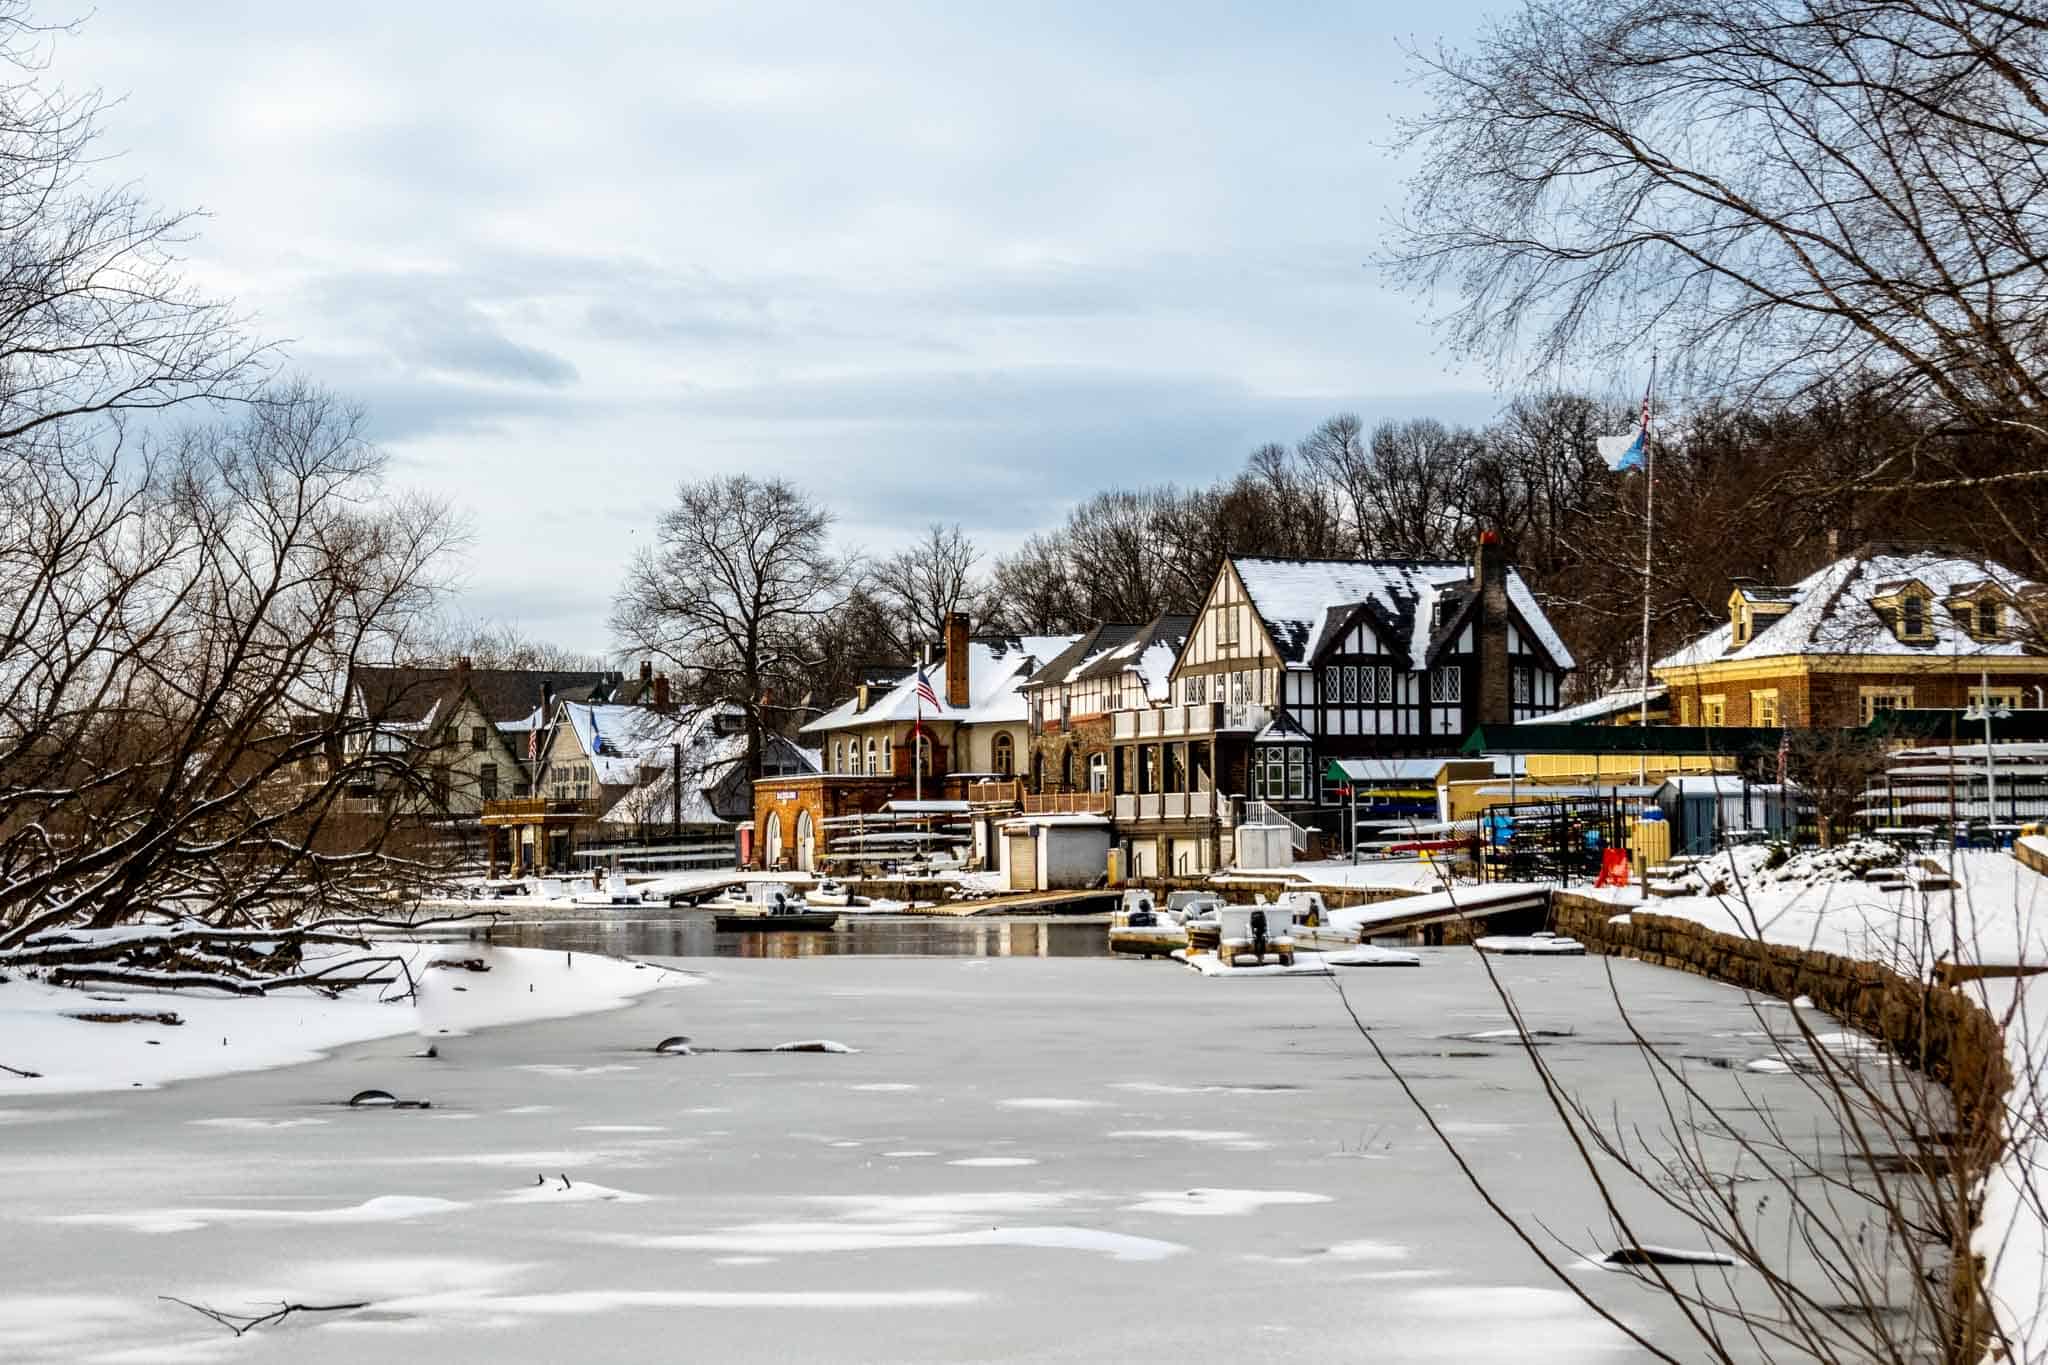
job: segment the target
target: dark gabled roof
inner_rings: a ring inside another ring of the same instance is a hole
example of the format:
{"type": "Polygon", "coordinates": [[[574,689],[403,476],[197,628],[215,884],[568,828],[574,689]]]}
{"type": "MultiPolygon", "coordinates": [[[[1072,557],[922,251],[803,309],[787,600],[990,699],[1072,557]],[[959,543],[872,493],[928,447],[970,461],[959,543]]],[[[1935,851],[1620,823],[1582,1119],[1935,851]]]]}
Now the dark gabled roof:
{"type": "MultiPolygon", "coordinates": [[[[608,701],[624,679],[617,671],[486,669],[468,670],[469,687],[491,722],[500,725],[525,718],[539,706],[544,686],[551,683],[556,700],[608,701]]],[[[416,723],[426,718],[440,701],[453,697],[457,669],[373,665],[358,669],[355,680],[365,716],[373,721],[401,724],[416,723]]]]}
{"type": "Polygon", "coordinates": [[[1068,681],[1080,675],[1086,665],[1108,650],[1133,638],[1142,628],[1136,624],[1107,622],[1098,625],[1081,635],[1057,655],[1043,665],[1023,686],[1030,687],[1054,685],[1068,681]]]}
{"type": "Polygon", "coordinates": [[[1128,632],[1121,640],[1105,640],[1094,658],[1078,669],[1074,676],[1080,678],[1112,677],[1134,668],[1145,672],[1143,662],[1148,651],[1158,648],[1167,651],[1169,669],[1173,658],[1177,658],[1193,628],[1194,617],[1190,614],[1163,613],[1141,626],[1117,628],[1128,632]]]}
{"type": "MultiPolygon", "coordinates": [[[[1298,667],[1312,663],[1312,652],[1331,626],[1332,613],[1365,602],[1375,609],[1374,621],[1393,653],[1406,655],[1411,669],[1422,667],[1437,629],[1473,591],[1472,566],[1448,561],[1279,559],[1235,556],[1230,562],[1283,662],[1298,667]]],[[[1528,635],[1559,668],[1571,669],[1576,663],[1514,566],[1505,569],[1505,585],[1510,605],[1528,635]]]]}

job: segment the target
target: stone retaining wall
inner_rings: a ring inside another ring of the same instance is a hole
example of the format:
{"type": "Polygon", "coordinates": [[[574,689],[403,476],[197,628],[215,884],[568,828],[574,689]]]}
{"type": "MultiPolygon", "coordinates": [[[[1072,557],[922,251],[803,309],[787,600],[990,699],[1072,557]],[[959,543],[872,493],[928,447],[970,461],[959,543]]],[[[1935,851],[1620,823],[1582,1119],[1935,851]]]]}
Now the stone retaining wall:
{"type": "MultiPolygon", "coordinates": [[[[2002,1122],[2011,1076],[1999,1027],[1994,1018],[1963,991],[1907,978],[1877,964],[1793,946],[1769,944],[1711,930],[1693,921],[1634,909],[1618,922],[1615,904],[1563,891],[1552,893],[1551,928],[1583,943],[1590,950],[1693,973],[1786,1001],[1803,995],[1837,1020],[1879,1039],[1904,1062],[1945,1085],[1954,1100],[1956,1123],[1954,1150],[1963,1180],[1971,1188],[1992,1170],[2002,1151],[2002,1122]]],[[[1975,1360],[1990,1339],[1983,1298],[1972,1288],[1983,1267],[1971,1254],[1966,1233],[1955,1251],[1955,1265],[1968,1268],[1955,1285],[1956,1303],[1969,1305],[1965,1320],[1975,1320],[1973,1340],[1949,1358],[1975,1360]]]]}

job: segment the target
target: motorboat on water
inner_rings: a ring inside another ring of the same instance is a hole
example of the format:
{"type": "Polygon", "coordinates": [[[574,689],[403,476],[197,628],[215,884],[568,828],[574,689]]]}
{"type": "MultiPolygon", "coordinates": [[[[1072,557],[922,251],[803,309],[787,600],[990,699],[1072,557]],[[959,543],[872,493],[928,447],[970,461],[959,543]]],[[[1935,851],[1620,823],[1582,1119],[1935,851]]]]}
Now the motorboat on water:
{"type": "Polygon", "coordinates": [[[852,902],[852,893],[844,883],[830,877],[825,877],[814,887],[805,893],[804,900],[810,906],[825,908],[850,906],[852,902]]]}
{"type": "Polygon", "coordinates": [[[1124,892],[1109,929],[1109,947],[1112,952],[1144,956],[1164,956],[1187,945],[1185,928],[1160,909],[1152,891],[1133,887],[1124,892]]]}
{"type": "Polygon", "coordinates": [[[703,908],[713,911],[717,930],[724,932],[770,932],[829,931],[837,926],[839,914],[833,909],[809,910],[789,882],[757,881],[744,884],[704,903],[703,908]]]}

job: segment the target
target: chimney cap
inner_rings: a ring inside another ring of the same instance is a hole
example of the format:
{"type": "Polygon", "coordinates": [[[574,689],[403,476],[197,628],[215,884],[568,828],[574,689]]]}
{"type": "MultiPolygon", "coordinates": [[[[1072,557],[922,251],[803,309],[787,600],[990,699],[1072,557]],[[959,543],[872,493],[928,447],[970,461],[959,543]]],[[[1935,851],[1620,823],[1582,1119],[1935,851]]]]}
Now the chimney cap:
{"type": "Polygon", "coordinates": [[[1481,530],[1479,537],[1479,544],[1488,546],[1500,544],[1501,538],[1498,532],[1492,529],[1481,530]]]}

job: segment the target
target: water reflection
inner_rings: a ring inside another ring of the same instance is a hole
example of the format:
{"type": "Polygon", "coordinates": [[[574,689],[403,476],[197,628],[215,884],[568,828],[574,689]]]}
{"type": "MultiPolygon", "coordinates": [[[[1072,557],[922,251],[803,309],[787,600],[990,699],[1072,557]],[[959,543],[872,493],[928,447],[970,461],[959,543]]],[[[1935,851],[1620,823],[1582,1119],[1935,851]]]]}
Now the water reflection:
{"type": "Polygon", "coordinates": [[[847,916],[835,932],[719,933],[709,913],[655,910],[505,922],[436,936],[452,940],[628,956],[787,958],[844,955],[971,957],[1107,957],[1107,927],[1101,918],[1082,920],[847,916]]]}

